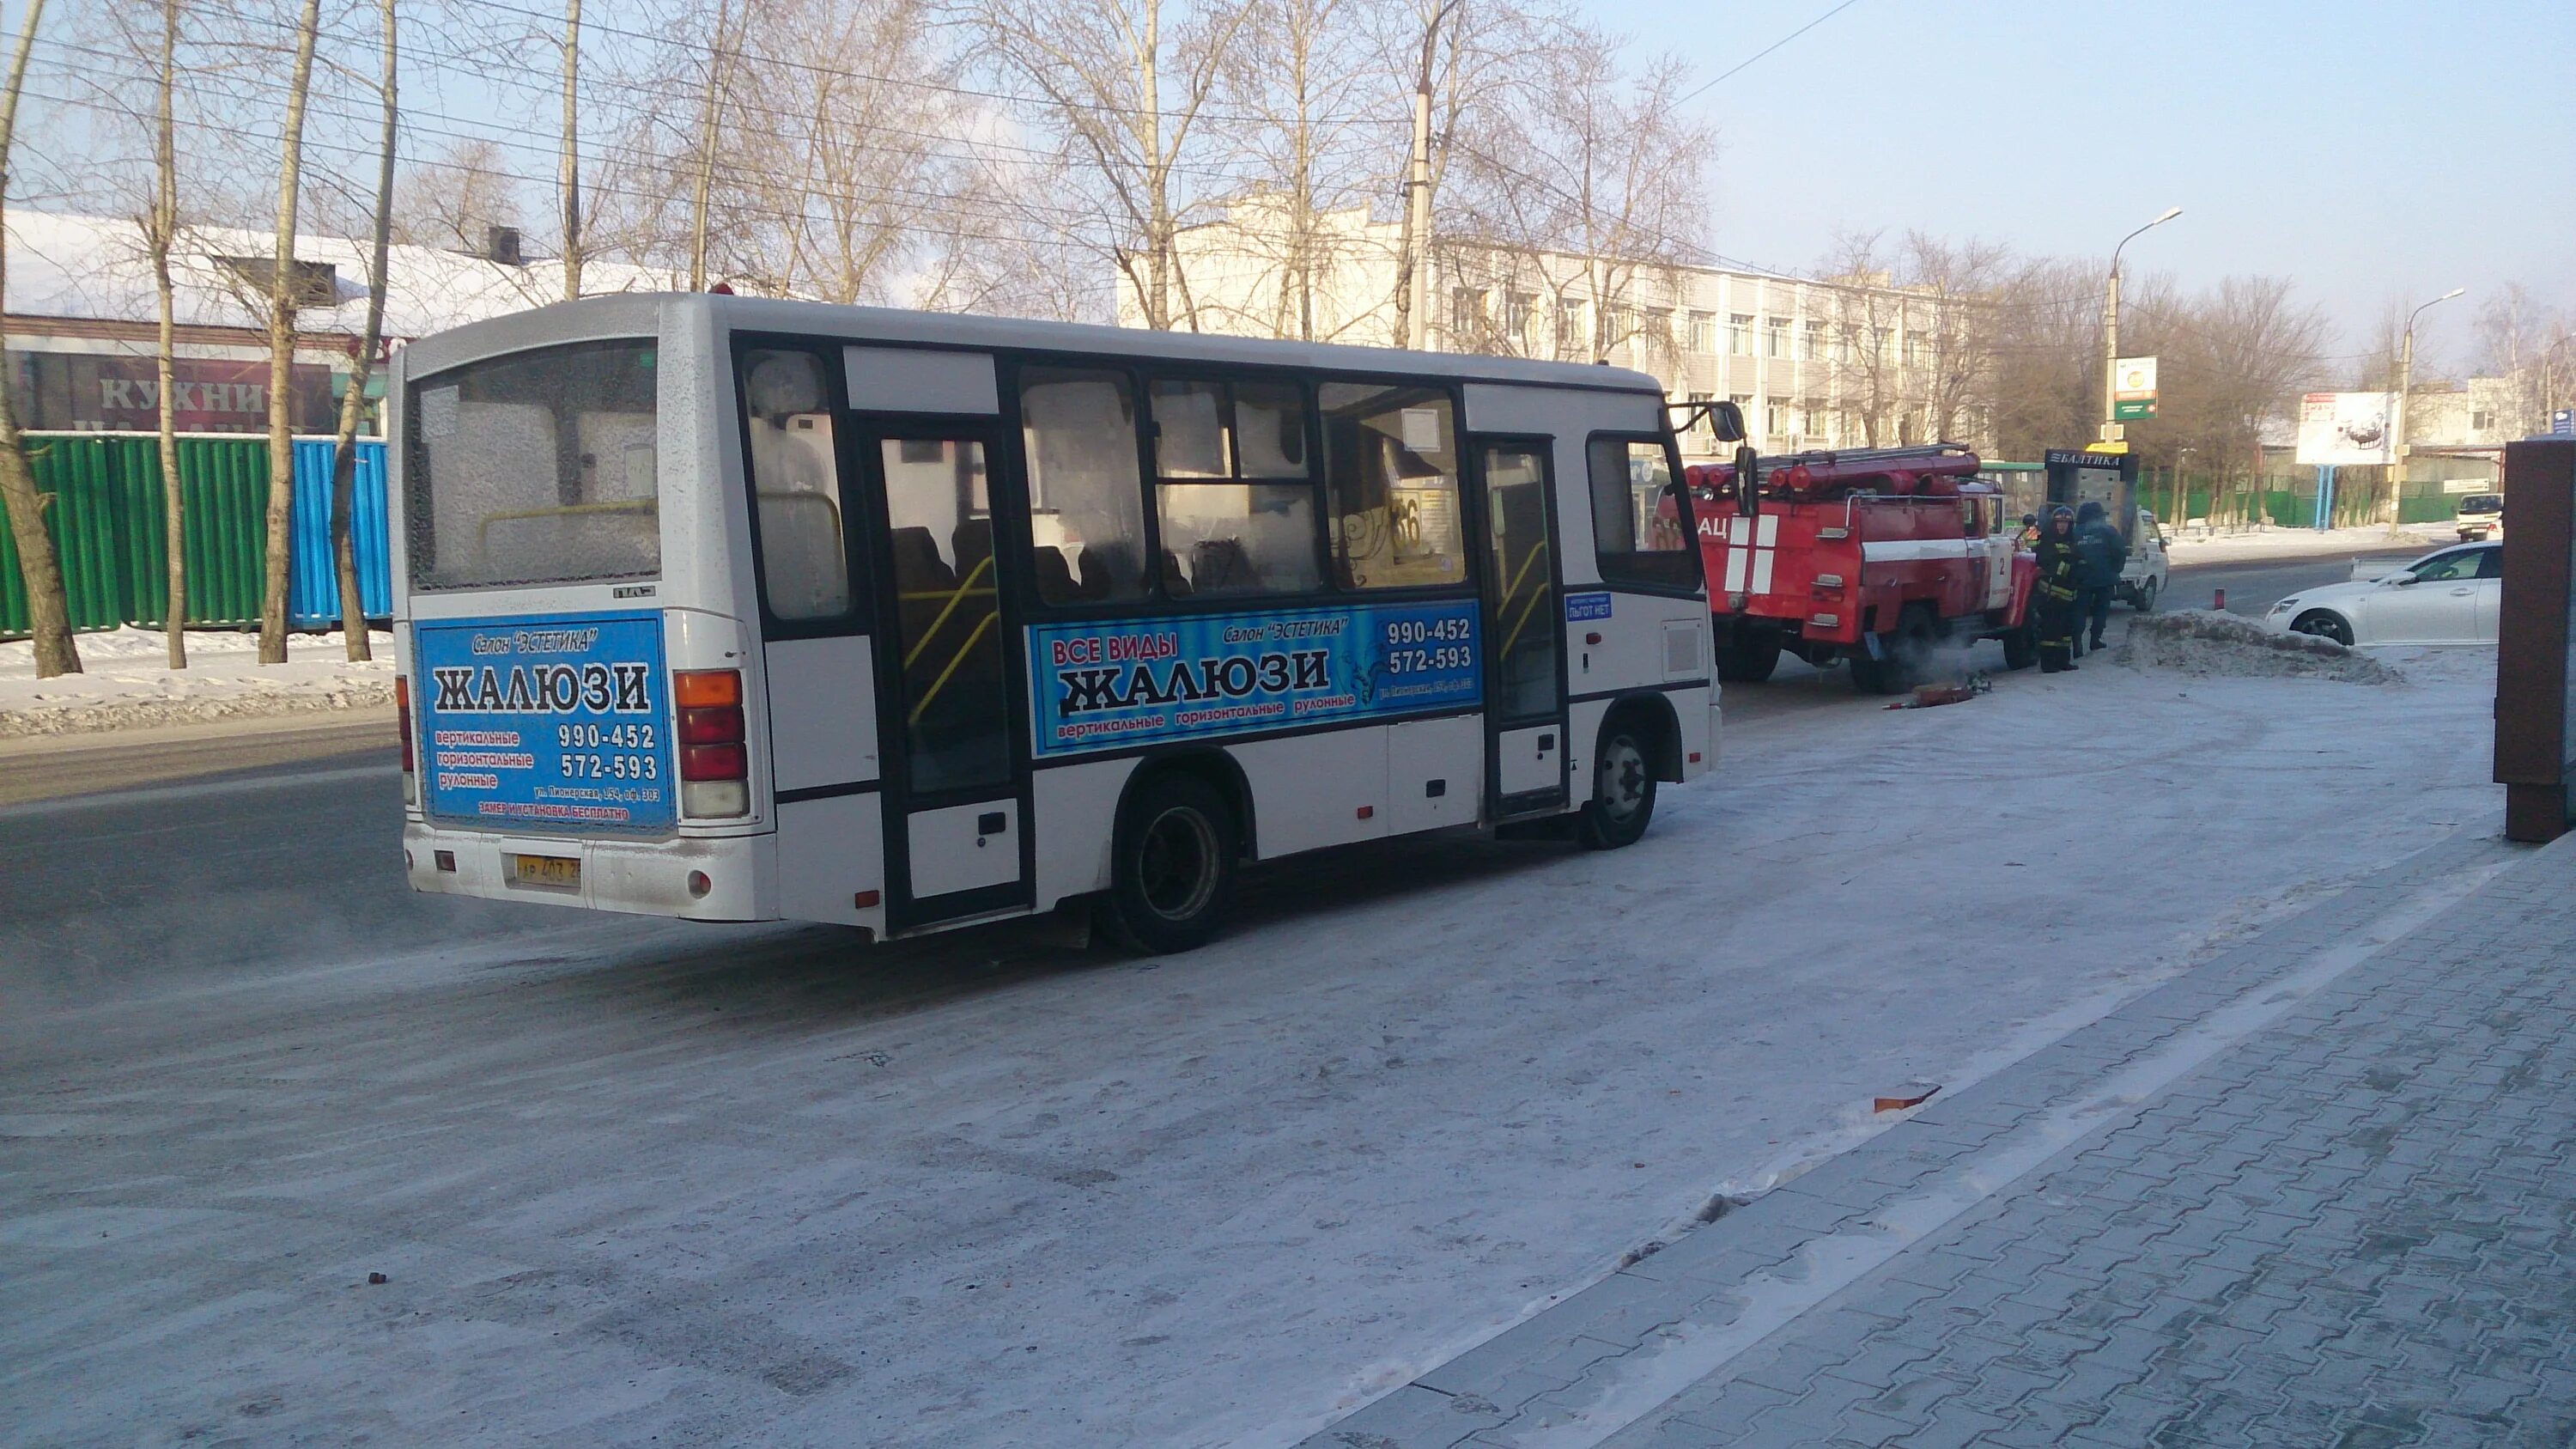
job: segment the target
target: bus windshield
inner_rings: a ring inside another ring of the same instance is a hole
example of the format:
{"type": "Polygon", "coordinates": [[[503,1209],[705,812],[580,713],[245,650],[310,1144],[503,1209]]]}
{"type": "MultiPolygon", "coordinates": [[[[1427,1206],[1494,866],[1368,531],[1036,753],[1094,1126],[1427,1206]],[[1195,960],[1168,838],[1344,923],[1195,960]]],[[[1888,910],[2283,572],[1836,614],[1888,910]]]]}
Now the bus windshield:
{"type": "Polygon", "coordinates": [[[408,546],[413,587],[436,590],[655,576],[661,570],[656,478],[656,349],[650,341],[634,340],[548,348],[451,369],[417,381],[411,389],[408,546]]]}

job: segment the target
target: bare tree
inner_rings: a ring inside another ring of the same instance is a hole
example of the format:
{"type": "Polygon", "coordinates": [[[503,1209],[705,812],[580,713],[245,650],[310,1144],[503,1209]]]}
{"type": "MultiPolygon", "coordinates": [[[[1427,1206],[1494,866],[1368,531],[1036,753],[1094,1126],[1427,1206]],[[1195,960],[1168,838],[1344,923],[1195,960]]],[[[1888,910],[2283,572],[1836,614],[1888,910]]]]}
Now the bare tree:
{"type": "Polygon", "coordinates": [[[185,669],[188,596],[185,565],[187,524],[183,482],[178,462],[175,387],[175,294],[171,261],[178,228],[178,166],[175,135],[176,50],[180,26],[180,0],[163,0],[160,44],[155,82],[154,182],[142,229],[154,275],[158,323],[156,355],[158,452],[164,494],[166,603],[165,660],[169,669],[185,669]]]}
{"type": "Polygon", "coordinates": [[[398,40],[395,0],[379,0],[381,39],[381,131],[366,314],[362,335],[352,354],[347,387],[343,396],[334,447],[330,532],[339,591],[346,658],[358,662],[372,657],[352,531],[354,511],[355,437],[364,407],[368,381],[379,345],[388,281],[388,255],[399,113],[397,100],[398,40]]]}
{"type": "Polygon", "coordinates": [[[1104,245],[1148,328],[1194,327],[1196,309],[1175,239],[1199,197],[1187,184],[1193,158],[1204,148],[1199,126],[1230,48],[1257,0],[1204,0],[1186,9],[1165,0],[985,0],[977,16],[984,59],[1003,77],[1032,91],[1042,108],[1043,125],[1112,227],[1104,245]]]}
{"type": "Polygon", "coordinates": [[[2511,419],[2510,427],[2524,431],[2542,426],[2551,412],[2576,404],[2576,320],[2563,310],[2541,305],[2520,282],[2507,282],[2484,301],[2477,323],[2480,346],[2479,368],[2486,375],[2510,379],[2514,406],[2521,416],[2511,419]]]}
{"type": "MultiPolygon", "coordinates": [[[[10,371],[0,367],[0,494],[17,547],[21,574],[26,587],[36,675],[39,679],[82,671],[71,633],[67,600],[57,557],[43,521],[43,507],[16,418],[10,371]]],[[[0,202],[4,202],[10,178],[10,151],[27,68],[45,0],[29,0],[0,105],[0,202]]],[[[5,279],[5,228],[0,228],[0,279],[5,279]]]]}
{"type": "Polygon", "coordinates": [[[432,160],[407,166],[399,175],[391,238],[406,244],[482,253],[488,244],[491,226],[515,224],[523,198],[504,151],[488,138],[452,139],[432,160]]]}
{"type": "Polygon", "coordinates": [[[1827,294],[1829,375],[1846,417],[1858,424],[1864,446],[1875,447],[1894,440],[1902,386],[1898,338],[1907,320],[1906,297],[1896,289],[1893,266],[1882,232],[1840,232],[1820,270],[1831,289],[1827,294]]]}
{"type": "Polygon", "coordinates": [[[558,188],[562,235],[564,299],[577,299],[582,293],[583,239],[583,213],[579,153],[579,81],[581,0],[566,0],[565,32],[561,42],[562,74],[562,113],[558,188]]]}
{"type": "Polygon", "coordinates": [[[268,411],[270,475],[265,524],[264,588],[261,606],[259,663],[270,664],[287,662],[287,605],[293,493],[292,374],[300,299],[299,274],[294,253],[303,175],[302,145],[319,24],[319,0],[303,0],[295,27],[294,54],[287,92],[280,157],[275,242],[266,300],[270,356],[268,411]]]}
{"type": "Polygon", "coordinates": [[[1254,7],[1224,70],[1225,139],[1256,196],[1244,205],[1276,207],[1277,223],[1245,229],[1245,240],[1258,252],[1266,275],[1249,288],[1253,302],[1216,323],[1223,329],[1315,341],[1336,337],[1359,316],[1334,305],[1335,254],[1327,214],[1366,208],[1377,157],[1361,133],[1363,114],[1349,107],[1349,96],[1364,87],[1374,60],[1363,21],[1373,0],[1276,0],[1254,7]]]}
{"type": "Polygon", "coordinates": [[[2011,264],[2010,253],[2003,244],[1974,238],[1954,243],[1912,230],[1901,243],[1902,279],[1929,304],[1922,316],[1923,347],[1917,360],[1915,385],[1926,401],[1931,439],[1960,440],[1990,447],[1998,311],[2011,264]]]}
{"type": "Polygon", "coordinates": [[[1503,351],[1541,345],[1528,341],[1535,289],[1545,289],[1560,320],[1582,317],[1581,327],[1557,326],[1547,352],[1597,362],[1630,348],[1632,360],[1651,361],[1672,353],[1670,325],[1683,265],[1699,255],[1695,236],[1706,211],[1705,162],[1715,140],[1708,126],[1682,116],[1673,102],[1688,74],[1676,59],[1656,60],[1634,74],[1624,69],[1619,38],[1587,26],[1560,23],[1544,60],[1545,84],[1533,84],[1510,108],[1474,117],[1458,139],[1453,205],[1463,236],[1436,249],[1441,276],[1452,284],[1452,332],[1503,351]]]}
{"type": "MultiPolygon", "coordinates": [[[[725,101],[736,41],[731,32],[737,8],[730,0],[718,0],[714,18],[714,38],[706,65],[690,222],[690,291],[702,291],[706,287],[709,212],[719,142],[725,117],[725,101]]],[[[747,0],[740,13],[747,22],[749,9],[747,0]]]]}

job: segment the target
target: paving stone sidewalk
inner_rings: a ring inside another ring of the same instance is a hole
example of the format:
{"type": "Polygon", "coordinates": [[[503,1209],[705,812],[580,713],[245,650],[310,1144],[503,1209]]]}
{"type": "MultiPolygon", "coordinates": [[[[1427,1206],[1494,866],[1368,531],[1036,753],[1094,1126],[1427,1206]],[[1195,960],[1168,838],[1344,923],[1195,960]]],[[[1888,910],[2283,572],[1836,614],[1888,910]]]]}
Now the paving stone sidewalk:
{"type": "Polygon", "coordinates": [[[2576,836],[2536,853],[2465,837],[2446,842],[2290,920],[1972,1088],[1936,1098],[1904,1122],[1362,1409],[1306,1441],[1313,1449],[1933,1445],[2570,1445],[2576,1437],[2576,1077],[2576,836]]]}

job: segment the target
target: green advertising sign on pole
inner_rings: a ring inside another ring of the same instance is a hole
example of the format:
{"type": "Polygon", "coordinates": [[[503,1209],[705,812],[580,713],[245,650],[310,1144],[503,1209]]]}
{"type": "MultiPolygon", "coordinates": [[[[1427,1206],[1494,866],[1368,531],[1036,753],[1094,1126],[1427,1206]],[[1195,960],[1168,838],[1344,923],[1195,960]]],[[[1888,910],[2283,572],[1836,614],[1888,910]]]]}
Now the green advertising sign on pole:
{"type": "Polygon", "coordinates": [[[2113,420],[2118,421],[2135,421],[2156,417],[2157,385],[2157,357],[2116,358],[2113,371],[2113,420]]]}

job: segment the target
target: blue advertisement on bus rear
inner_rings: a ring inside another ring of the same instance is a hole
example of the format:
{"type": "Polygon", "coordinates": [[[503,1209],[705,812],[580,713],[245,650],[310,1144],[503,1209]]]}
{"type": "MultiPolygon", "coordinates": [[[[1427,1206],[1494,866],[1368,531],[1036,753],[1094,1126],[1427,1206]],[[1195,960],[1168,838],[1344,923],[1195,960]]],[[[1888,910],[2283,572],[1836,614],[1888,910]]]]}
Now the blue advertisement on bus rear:
{"type": "Polygon", "coordinates": [[[676,821],[676,789],[666,699],[662,620],[656,614],[415,624],[414,637],[421,773],[428,813],[446,820],[500,829],[648,832],[669,829],[676,821]]]}
{"type": "Polygon", "coordinates": [[[1476,706],[1481,702],[1478,604],[1471,599],[1416,604],[1360,606],[1272,613],[1039,625],[1028,630],[1037,757],[1476,706]]]}

